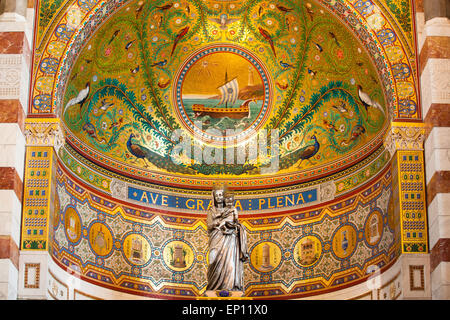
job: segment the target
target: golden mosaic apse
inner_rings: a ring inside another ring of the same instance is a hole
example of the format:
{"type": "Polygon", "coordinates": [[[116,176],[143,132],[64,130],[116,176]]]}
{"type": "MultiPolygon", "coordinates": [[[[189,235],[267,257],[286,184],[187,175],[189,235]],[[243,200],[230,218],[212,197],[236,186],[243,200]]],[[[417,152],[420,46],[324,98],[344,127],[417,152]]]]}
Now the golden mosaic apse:
{"type": "Polygon", "coordinates": [[[212,2],[197,1],[157,3],[131,1],[118,10],[85,41],[69,74],[61,110],[70,145],[85,156],[105,167],[131,175],[133,170],[199,178],[248,179],[271,175],[282,176],[318,168],[329,170],[346,159],[348,164],[365,157],[378,146],[389,116],[385,90],[373,61],[361,40],[327,8],[314,2],[299,6],[289,2],[252,1],[212,2]]]}

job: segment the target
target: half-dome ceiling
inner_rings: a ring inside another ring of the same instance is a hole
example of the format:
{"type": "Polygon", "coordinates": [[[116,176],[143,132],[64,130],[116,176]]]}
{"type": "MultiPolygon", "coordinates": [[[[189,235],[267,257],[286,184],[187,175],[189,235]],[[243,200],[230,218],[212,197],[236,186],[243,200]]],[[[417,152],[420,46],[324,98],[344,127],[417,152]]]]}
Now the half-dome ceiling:
{"type": "Polygon", "coordinates": [[[290,1],[247,1],[209,2],[193,1],[131,1],[115,13],[87,40],[72,69],[64,95],[62,115],[69,143],[81,154],[107,168],[127,174],[134,169],[162,174],[209,178],[244,179],[266,175],[289,175],[319,169],[330,172],[365,158],[379,146],[388,115],[383,89],[371,60],[364,47],[343,23],[325,8],[313,2],[296,5],[290,1]],[[243,148],[248,141],[259,142],[243,148]],[[261,142],[267,140],[267,149],[261,142]]]}

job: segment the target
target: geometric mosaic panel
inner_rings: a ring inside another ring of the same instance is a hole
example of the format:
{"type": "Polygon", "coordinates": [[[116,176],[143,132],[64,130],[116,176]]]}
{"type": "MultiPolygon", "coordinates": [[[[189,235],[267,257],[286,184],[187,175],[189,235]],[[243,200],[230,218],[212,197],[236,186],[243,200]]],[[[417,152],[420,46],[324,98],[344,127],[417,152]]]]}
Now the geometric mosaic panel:
{"type": "MultiPolygon", "coordinates": [[[[157,210],[151,206],[126,205],[108,196],[99,193],[67,175],[64,167],[57,167],[57,207],[51,219],[52,241],[50,251],[53,259],[60,267],[78,274],[83,280],[112,289],[145,296],[164,298],[194,298],[203,294],[207,283],[208,237],[205,222],[207,213],[193,214],[157,210]]],[[[371,182],[359,190],[338,198],[331,203],[296,209],[289,213],[243,214],[240,219],[247,231],[250,261],[244,265],[245,295],[256,299],[277,298],[293,298],[330,292],[368,280],[368,267],[376,265],[383,270],[394,263],[399,253],[396,243],[396,224],[391,207],[392,198],[391,171],[386,169],[371,182]]]]}
{"type": "Polygon", "coordinates": [[[52,185],[53,147],[27,147],[26,156],[26,165],[24,181],[24,193],[22,223],[22,233],[21,250],[47,250],[48,226],[48,217],[52,203],[51,204],[52,185]]]}
{"type": "Polygon", "coordinates": [[[419,150],[407,151],[397,150],[398,179],[400,206],[402,253],[428,253],[427,238],[427,229],[426,202],[425,195],[424,166],[423,151],[419,150]]]}

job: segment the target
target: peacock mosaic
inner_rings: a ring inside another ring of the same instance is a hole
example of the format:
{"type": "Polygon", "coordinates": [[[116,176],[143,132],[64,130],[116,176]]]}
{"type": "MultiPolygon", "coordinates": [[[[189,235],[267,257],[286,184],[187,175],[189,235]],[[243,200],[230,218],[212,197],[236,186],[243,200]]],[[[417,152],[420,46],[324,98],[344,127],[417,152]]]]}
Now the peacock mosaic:
{"type": "MultiPolygon", "coordinates": [[[[206,287],[207,253],[207,236],[205,222],[205,211],[193,214],[157,210],[148,207],[120,203],[111,198],[98,194],[82,183],[71,178],[63,167],[59,166],[57,170],[57,208],[51,220],[52,235],[50,252],[55,262],[62,267],[78,274],[86,281],[117,290],[147,296],[171,298],[193,298],[202,294],[206,287]]],[[[368,270],[375,265],[383,270],[391,265],[401,252],[398,243],[400,232],[399,217],[394,215],[391,174],[390,169],[385,169],[369,184],[357,192],[339,198],[334,202],[296,210],[289,213],[245,214],[240,217],[247,231],[250,262],[245,264],[245,295],[254,298],[291,298],[331,291],[363,281],[370,275],[368,270]]]]}

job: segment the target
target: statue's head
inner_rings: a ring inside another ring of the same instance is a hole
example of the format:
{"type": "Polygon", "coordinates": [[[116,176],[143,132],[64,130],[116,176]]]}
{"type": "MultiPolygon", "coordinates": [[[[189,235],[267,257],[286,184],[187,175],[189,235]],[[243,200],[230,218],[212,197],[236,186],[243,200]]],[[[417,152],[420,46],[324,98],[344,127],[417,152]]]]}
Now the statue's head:
{"type": "Polygon", "coordinates": [[[224,202],[224,197],[226,190],[227,190],[225,185],[221,184],[217,184],[219,185],[215,185],[212,192],[214,202],[214,206],[216,207],[220,204],[223,204],[224,202]]]}
{"type": "Polygon", "coordinates": [[[230,207],[234,206],[234,194],[228,191],[229,192],[225,192],[224,197],[224,202],[225,206],[230,207]]]}

